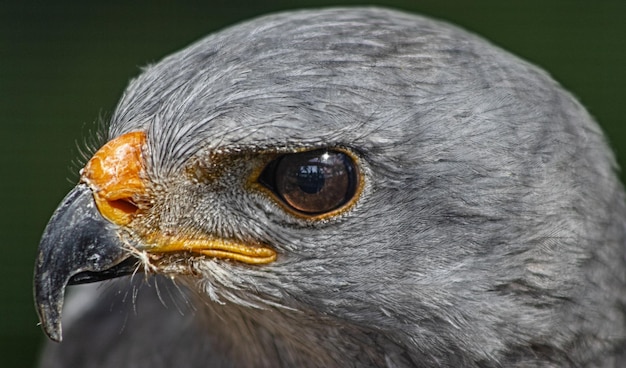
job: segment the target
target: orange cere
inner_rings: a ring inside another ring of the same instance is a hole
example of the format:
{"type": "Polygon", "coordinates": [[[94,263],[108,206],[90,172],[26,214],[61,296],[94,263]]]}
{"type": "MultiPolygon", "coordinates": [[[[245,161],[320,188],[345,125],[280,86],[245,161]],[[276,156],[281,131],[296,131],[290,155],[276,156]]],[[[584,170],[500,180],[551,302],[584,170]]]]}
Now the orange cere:
{"type": "Polygon", "coordinates": [[[81,181],[90,186],[93,191],[96,204],[102,215],[114,223],[122,226],[129,224],[138,209],[136,204],[138,199],[145,197],[145,185],[142,178],[144,167],[142,156],[142,151],[146,141],[146,135],[142,132],[130,132],[113,139],[107,143],[94,154],[81,173],[81,181]]]}
{"type": "Polygon", "coordinates": [[[270,263],[276,260],[276,252],[268,247],[261,245],[252,246],[245,243],[233,240],[220,238],[199,238],[180,236],[170,236],[161,234],[148,236],[146,240],[147,244],[154,244],[146,250],[151,253],[190,252],[201,254],[212,257],[226,259],[230,259],[249,264],[265,264],[270,263]]]}

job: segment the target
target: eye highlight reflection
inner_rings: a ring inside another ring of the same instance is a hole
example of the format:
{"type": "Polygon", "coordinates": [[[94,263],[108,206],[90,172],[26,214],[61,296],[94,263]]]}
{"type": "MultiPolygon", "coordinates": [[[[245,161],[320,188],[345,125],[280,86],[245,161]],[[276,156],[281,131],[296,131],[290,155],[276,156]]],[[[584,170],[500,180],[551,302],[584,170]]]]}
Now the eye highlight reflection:
{"type": "Polygon", "coordinates": [[[316,150],[280,156],[268,164],[257,180],[272,192],[283,203],[291,209],[303,214],[312,216],[324,214],[338,209],[350,202],[356,195],[359,183],[358,172],[354,159],[344,152],[332,150],[316,150]]]}

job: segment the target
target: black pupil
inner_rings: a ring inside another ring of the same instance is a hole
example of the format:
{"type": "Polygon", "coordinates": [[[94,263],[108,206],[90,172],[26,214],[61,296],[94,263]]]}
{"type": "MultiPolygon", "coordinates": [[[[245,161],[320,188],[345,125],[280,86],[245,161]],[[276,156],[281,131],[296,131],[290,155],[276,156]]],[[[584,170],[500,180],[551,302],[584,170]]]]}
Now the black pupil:
{"type": "Polygon", "coordinates": [[[304,192],[310,194],[318,193],[323,187],[325,182],[324,172],[320,169],[319,165],[310,164],[308,165],[304,165],[300,167],[297,174],[297,184],[300,189],[304,192]]]}

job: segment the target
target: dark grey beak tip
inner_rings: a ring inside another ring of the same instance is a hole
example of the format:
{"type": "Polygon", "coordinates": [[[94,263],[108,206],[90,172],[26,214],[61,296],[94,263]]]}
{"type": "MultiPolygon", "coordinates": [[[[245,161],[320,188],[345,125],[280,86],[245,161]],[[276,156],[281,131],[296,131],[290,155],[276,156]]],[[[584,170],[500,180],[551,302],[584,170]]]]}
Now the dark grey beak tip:
{"type": "Polygon", "coordinates": [[[91,190],[85,185],[79,184],[64,199],[53,215],[45,229],[39,247],[34,276],[34,292],[35,306],[44,331],[51,340],[62,341],[61,319],[65,288],[69,284],[93,282],[129,274],[136,270],[136,263],[122,246],[118,232],[118,227],[102,217],[95,205],[91,190]]]}
{"type": "MultiPolygon", "coordinates": [[[[57,289],[57,292],[48,293],[48,300],[43,300],[40,298],[35,297],[36,303],[36,309],[39,317],[40,323],[44,331],[49,338],[54,341],[59,342],[62,340],[61,314],[64,289],[57,289]]],[[[39,291],[37,291],[38,286],[35,284],[35,295],[42,295],[41,289],[46,289],[43,285],[39,285],[39,291]]],[[[48,273],[42,275],[42,279],[48,279],[48,273]]]]}

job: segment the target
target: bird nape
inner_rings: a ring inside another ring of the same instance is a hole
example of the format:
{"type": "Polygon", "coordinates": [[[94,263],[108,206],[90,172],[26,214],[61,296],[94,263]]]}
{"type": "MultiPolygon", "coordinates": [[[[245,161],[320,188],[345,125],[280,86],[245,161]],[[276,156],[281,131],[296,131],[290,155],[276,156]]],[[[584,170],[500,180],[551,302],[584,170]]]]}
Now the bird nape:
{"type": "Polygon", "coordinates": [[[376,7],[286,12],[259,18],[215,33],[149,67],[129,85],[108,124],[107,139],[81,171],[80,180],[53,215],[43,235],[35,268],[35,302],[45,333],[59,342],[65,285],[88,283],[71,289],[65,308],[63,342],[47,344],[41,360],[41,367],[336,367],[359,366],[414,367],[609,367],[626,365],[626,225],[626,208],[614,158],[599,127],[580,104],[543,71],[459,28],[430,19],[376,7]],[[103,287],[91,282],[110,279],[103,287]]]}

